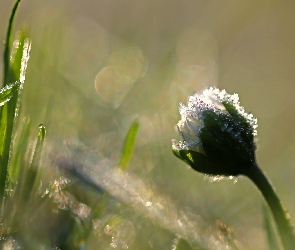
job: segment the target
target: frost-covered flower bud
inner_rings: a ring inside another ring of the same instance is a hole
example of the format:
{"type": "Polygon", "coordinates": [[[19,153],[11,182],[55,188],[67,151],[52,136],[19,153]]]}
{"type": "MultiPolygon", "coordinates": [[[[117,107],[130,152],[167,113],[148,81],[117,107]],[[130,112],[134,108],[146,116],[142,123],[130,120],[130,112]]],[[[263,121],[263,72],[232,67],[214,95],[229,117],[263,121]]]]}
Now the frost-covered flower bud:
{"type": "Polygon", "coordinates": [[[179,111],[181,115],[181,119],[177,125],[179,131],[184,141],[172,140],[172,148],[175,155],[186,162],[195,170],[210,175],[218,175],[235,176],[243,173],[246,169],[255,165],[255,148],[254,137],[257,133],[257,119],[251,114],[245,112],[244,108],[240,106],[238,94],[229,95],[225,90],[220,90],[215,87],[210,87],[196,93],[188,98],[188,105],[179,104],[179,111]]]}

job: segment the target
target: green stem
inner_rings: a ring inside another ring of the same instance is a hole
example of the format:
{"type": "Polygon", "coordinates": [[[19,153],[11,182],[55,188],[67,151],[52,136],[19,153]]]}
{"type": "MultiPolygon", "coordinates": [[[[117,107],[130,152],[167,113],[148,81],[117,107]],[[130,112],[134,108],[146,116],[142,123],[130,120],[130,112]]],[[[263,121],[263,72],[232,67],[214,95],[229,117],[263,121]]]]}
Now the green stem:
{"type": "Polygon", "coordinates": [[[272,212],[274,218],[277,225],[278,231],[280,235],[283,246],[285,250],[290,250],[295,249],[295,236],[293,227],[291,223],[290,216],[277,195],[273,186],[261,169],[257,166],[253,166],[245,170],[243,174],[251,179],[261,192],[265,199],[269,207],[272,212]]]}

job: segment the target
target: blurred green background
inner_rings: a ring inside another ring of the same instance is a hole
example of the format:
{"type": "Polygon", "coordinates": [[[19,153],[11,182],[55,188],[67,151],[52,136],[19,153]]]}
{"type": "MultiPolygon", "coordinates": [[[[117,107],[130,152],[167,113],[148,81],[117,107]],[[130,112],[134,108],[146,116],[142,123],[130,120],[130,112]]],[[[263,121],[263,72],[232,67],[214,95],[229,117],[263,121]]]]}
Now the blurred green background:
{"type": "MultiPolygon", "coordinates": [[[[243,106],[258,118],[257,157],[259,164],[269,176],[295,223],[295,201],[293,192],[295,175],[295,75],[295,1],[232,1],[169,0],[145,1],[140,0],[76,1],[69,0],[57,1],[22,0],[15,22],[15,31],[25,27],[29,32],[33,43],[24,90],[22,117],[29,117],[37,130],[38,124],[43,122],[47,129],[47,141],[57,145],[66,139],[74,139],[114,162],[118,160],[124,137],[134,118],[139,117],[140,128],[133,157],[128,171],[154,186],[159,192],[170,197],[178,207],[188,208],[205,220],[209,227],[214,226],[216,220],[222,220],[231,227],[242,249],[265,249],[265,237],[262,225],[262,198],[251,182],[241,176],[236,183],[226,180],[212,183],[174,157],[171,151],[171,138],[180,139],[175,126],[180,117],[177,103],[186,101],[188,95],[205,87],[215,85],[232,93],[238,93],[243,106]],[[45,112],[49,107],[53,111],[49,114],[45,112]]],[[[9,15],[14,1],[1,0],[0,17],[0,40],[4,41],[9,15]]],[[[3,77],[3,62],[0,61],[0,77],[3,77]]]]}

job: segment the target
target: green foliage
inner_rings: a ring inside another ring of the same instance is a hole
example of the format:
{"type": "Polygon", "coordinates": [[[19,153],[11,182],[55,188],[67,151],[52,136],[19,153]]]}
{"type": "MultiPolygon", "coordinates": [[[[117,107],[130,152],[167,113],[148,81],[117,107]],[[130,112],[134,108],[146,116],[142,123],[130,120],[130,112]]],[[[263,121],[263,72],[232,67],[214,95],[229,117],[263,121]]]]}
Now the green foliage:
{"type": "Polygon", "coordinates": [[[270,213],[269,210],[266,205],[263,205],[262,209],[263,215],[263,224],[264,230],[266,237],[267,244],[268,248],[268,250],[275,250],[282,249],[280,245],[279,244],[278,236],[274,226],[273,223],[273,221],[270,213]]]}
{"type": "Polygon", "coordinates": [[[9,165],[9,160],[12,148],[13,133],[15,124],[15,119],[17,115],[18,105],[19,96],[18,96],[20,88],[16,86],[20,84],[10,84],[11,82],[15,82],[20,80],[21,76],[25,74],[25,68],[28,58],[24,57],[24,53],[28,54],[30,49],[28,45],[28,41],[25,43],[25,32],[21,33],[20,38],[13,43],[13,46],[11,46],[12,36],[12,26],[17,8],[20,1],[16,1],[12,11],[8,26],[5,49],[4,56],[4,82],[3,93],[10,95],[14,92],[9,102],[0,109],[0,158],[0,200],[4,199],[5,188],[7,176],[9,165]]]}
{"type": "Polygon", "coordinates": [[[9,79],[11,71],[11,66],[10,61],[12,42],[12,31],[14,20],[18,6],[21,1],[22,0],[16,0],[12,10],[8,24],[7,32],[6,37],[6,43],[4,53],[4,85],[7,85],[10,80],[9,79]]]}
{"type": "Polygon", "coordinates": [[[31,128],[31,120],[27,119],[23,121],[21,133],[16,138],[16,143],[14,149],[14,156],[11,161],[11,163],[9,169],[9,176],[8,174],[10,184],[12,185],[12,189],[15,184],[16,184],[18,179],[23,175],[23,171],[25,166],[26,161],[27,162],[26,158],[27,152],[30,152],[29,143],[29,139],[31,128]]]}
{"type": "Polygon", "coordinates": [[[7,85],[4,87],[0,89],[0,106],[2,106],[7,102],[9,101],[12,96],[14,92],[18,90],[20,85],[20,81],[19,83],[18,81],[11,84],[7,85]]]}
{"type": "Polygon", "coordinates": [[[124,141],[124,143],[122,149],[121,157],[119,163],[119,167],[123,170],[125,170],[127,167],[133,153],[135,144],[136,137],[139,127],[139,121],[136,119],[132,124],[129,129],[124,141]]]}
{"type": "Polygon", "coordinates": [[[25,178],[24,187],[24,191],[23,189],[22,193],[24,200],[30,199],[29,198],[31,194],[35,194],[38,190],[37,191],[38,185],[38,180],[37,178],[38,170],[40,163],[41,154],[44,142],[46,131],[44,126],[40,124],[39,129],[39,133],[33,156],[32,161],[28,170],[25,177],[23,176],[21,177],[25,178]]]}

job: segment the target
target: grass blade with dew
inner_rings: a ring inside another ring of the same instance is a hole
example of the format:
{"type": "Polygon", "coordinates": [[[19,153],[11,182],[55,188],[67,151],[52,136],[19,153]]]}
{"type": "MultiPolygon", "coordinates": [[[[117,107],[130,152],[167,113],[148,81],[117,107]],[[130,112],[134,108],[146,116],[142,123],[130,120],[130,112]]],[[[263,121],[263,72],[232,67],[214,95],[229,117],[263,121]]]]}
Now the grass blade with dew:
{"type": "Polygon", "coordinates": [[[37,184],[36,179],[37,181],[38,168],[40,161],[43,146],[46,133],[46,130],[42,123],[39,126],[39,133],[33,156],[32,161],[27,173],[24,185],[24,189],[22,195],[25,200],[30,197],[31,194],[36,190],[37,186],[37,184]]]}
{"type": "Polygon", "coordinates": [[[263,223],[264,231],[266,235],[266,237],[267,249],[272,250],[278,250],[283,248],[280,246],[277,233],[272,222],[272,218],[270,213],[269,210],[266,205],[263,205],[262,210],[263,208],[263,223]]]}
{"type": "Polygon", "coordinates": [[[122,152],[120,160],[118,166],[119,164],[119,168],[123,170],[126,170],[129,162],[132,156],[134,150],[135,142],[137,134],[139,127],[139,122],[137,118],[132,124],[130,127],[128,132],[125,138],[124,143],[122,148],[122,152]]]}
{"type": "MultiPolygon", "coordinates": [[[[135,142],[137,134],[139,127],[139,122],[137,118],[132,124],[129,129],[125,138],[122,148],[121,156],[118,165],[121,170],[126,170],[129,162],[132,156],[134,150],[135,142]]],[[[102,197],[100,197],[96,204],[92,214],[92,218],[95,219],[100,217],[108,202],[111,197],[112,196],[108,193],[103,193],[102,197]]],[[[100,192],[101,192],[101,188],[102,187],[98,186],[87,178],[84,178],[84,176],[78,173],[76,173],[78,178],[83,182],[89,186],[100,192]]]]}
{"type": "Polygon", "coordinates": [[[23,121],[22,125],[22,129],[20,133],[16,138],[15,150],[14,151],[14,156],[12,159],[11,164],[9,168],[9,180],[10,184],[15,185],[24,173],[26,169],[28,160],[27,162],[27,152],[29,152],[29,140],[31,125],[30,119],[28,118],[23,121]]]}
{"type": "MultiPolygon", "coordinates": [[[[91,216],[91,218],[84,222],[84,228],[83,232],[80,230],[81,226],[74,228],[79,233],[74,235],[78,238],[84,239],[84,240],[88,238],[91,232],[92,226],[92,220],[100,217],[105,209],[108,202],[112,196],[110,193],[104,191],[105,189],[95,183],[82,173],[79,171],[83,169],[83,164],[75,163],[75,166],[71,166],[68,161],[61,160],[57,165],[61,164],[63,170],[67,170],[67,173],[76,179],[81,183],[86,186],[91,188],[102,195],[95,203],[91,216]]],[[[121,170],[126,170],[129,162],[132,156],[134,149],[136,137],[139,127],[139,122],[137,118],[132,124],[129,129],[125,138],[122,148],[121,156],[118,165],[121,170]]]]}
{"type": "MultiPolygon", "coordinates": [[[[12,47],[13,53],[10,53],[9,67],[5,69],[5,76],[4,89],[9,84],[7,83],[12,82],[21,81],[18,90],[14,91],[13,95],[7,103],[0,108],[0,139],[1,137],[0,146],[0,199],[4,198],[5,189],[10,157],[11,154],[13,137],[16,121],[15,119],[18,114],[20,107],[20,101],[19,94],[25,79],[25,76],[30,49],[30,40],[26,39],[26,33],[21,31],[19,39],[15,40],[12,47]]],[[[8,48],[10,43],[6,43],[6,47],[5,51],[12,51],[8,48]]],[[[5,53],[4,57],[7,55],[5,53]]],[[[7,63],[5,59],[6,65],[7,63]]]]}
{"type": "Polygon", "coordinates": [[[0,106],[2,106],[11,99],[12,96],[15,91],[17,91],[20,85],[20,83],[21,82],[17,81],[16,82],[9,84],[4,87],[0,89],[0,106]]]}
{"type": "MultiPolygon", "coordinates": [[[[1,137],[0,146],[0,156],[1,154],[0,163],[0,199],[2,199],[4,195],[4,191],[8,166],[8,156],[10,148],[10,140],[7,144],[7,134],[9,133],[8,129],[8,123],[7,118],[8,114],[7,106],[0,109],[0,139],[1,137]],[[8,147],[8,152],[6,151],[8,147]]],[[[6,36],[5,46],[3,59],[4,65],[4,70],[3,87],[5,88],[9,83],[9,77],[11,69],[10,60],[11,53],[12,29],[14,19],[16,12],[18,6],[20,1],[17,0],[15,3],[11,13],[8,25],[6,36]]]]}
{"type": "Polygon", "coordinates": [[[56,162],[57,167],[68,172],[76,172],[75,176],[80,179],[85,184],[89,183],[91,187],[96,186],[98,190],[105,190],[109,195],[119,202],[128,206],[134,214],[140,215],[144,218],[176,235],[178,235],[184,240],[194,249],[207,249],[209,245],[212,247],[208,249],[226,249],[226,243],[219,239],[218,232],[203,221],[201,217],[185,208],[178,208],[178,205],[171,199],[168,196],[158,193],[155,187],[151,187],[149,183],[126,171],[106,165],[88,162],[87,164],[81,164],[72,159],[61,160],[56,162]]]}
{"type": "Polygon", "coordinates": [[[123,147],[119,168],[114,168],[106,164],[102,164],[95,162],[87,161],[87,163],[81,162],[75,158],[61,158],[55,160],[55,164],[61,172],[64,172],[76,178],[82,183],[93,189],[97,192],[101,194],[102,190],[106,193],[100,199],[93,210],[92,214],[93,218],[100,217],[110,197],[132,209],[133,213],[140,215],[161,227],[182,238],[180,245],[182,247],[191,247],[189,249],[206,249],[208,245],[220,249],[226,249],[226,243],[218,239],[217,231],[205,224],[199,217],[184,209],[177,209],[175,203],[170,198],[163,195],[159,195],[155,189],[150,187],[145,181],[125,171],[127,165],[131,158],[139,125],[138,120],[135,120],[127,133],[123,147]],[[171,211],[178,211],[174,213],[171,211]]]}

